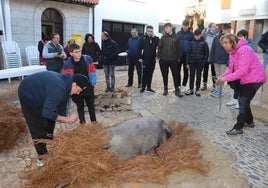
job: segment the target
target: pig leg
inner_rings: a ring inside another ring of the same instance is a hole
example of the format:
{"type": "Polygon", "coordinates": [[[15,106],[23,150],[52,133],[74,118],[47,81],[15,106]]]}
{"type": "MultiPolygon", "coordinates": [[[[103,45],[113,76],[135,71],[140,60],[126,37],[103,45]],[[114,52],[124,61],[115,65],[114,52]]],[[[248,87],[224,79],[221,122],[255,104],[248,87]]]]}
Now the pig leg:
{"type": "Polygon", "coordinates": [[[159,155],[156,150],[156,147],[155,147],[153,148],[152,148],[145,153],[146,154],[148,154],[159,157],[159,155]]]}

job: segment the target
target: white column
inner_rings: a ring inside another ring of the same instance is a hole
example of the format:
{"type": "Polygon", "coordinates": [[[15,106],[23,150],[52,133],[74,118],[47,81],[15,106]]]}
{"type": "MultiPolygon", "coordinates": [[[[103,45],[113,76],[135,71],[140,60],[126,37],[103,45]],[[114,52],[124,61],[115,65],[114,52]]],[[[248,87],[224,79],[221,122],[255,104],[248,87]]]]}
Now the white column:
{"type": "Polygon", "coordinates": [[[0,36],[0,45],[4,40],[5,42],[5,28],[4,21],[3,16],[4,18],[3,11],[3,5],[2,7],[3,2],[2,1],[4,0],[0,0],[0,30],[4,31],[3,32],[3,36],[0,36]]]}
{"type": "Polygon", "coordinates": [[[11,18],[10,14],[11,16],[10,9],[10,4],[9,0],[2,0],[2,7],[4,8],[3,11],[4,24],[5,22],[4,28],[5,40],[10,41],[12,41],[11,23],[11,18]]]}
{"type": "Polygon", "coordinates": [[[93,25],[92,21],[93,19],[92,12],[92,8],[90,7],[88,7],[88,27],[89,25],[88,30],[89,33],[93,33],[93,25]]]}

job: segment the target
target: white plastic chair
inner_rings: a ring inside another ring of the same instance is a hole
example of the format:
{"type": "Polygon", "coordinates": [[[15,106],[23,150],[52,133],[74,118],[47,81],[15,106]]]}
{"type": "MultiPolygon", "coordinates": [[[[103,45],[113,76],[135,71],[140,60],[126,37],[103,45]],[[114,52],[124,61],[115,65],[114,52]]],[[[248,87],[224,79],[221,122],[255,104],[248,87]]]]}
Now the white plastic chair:
{"type": "Polygon", "coordinates": [[[38,47],[36,46],[27,46],[25,49],[26,55],[26,59],[29,66],[34,65],[40,65],[39,58],[39,54],[38,47]]]}
{"type": "MultiPolygon", "coordinates": [[[[4,64],[4,69],[15,68],[22,67],[21,53],[17,43],[13,41],[6,41],[2,43],[2,48],[4,64]]],[[[10,78],[8,78],[9,82],[11,82],[10,78]]]]}

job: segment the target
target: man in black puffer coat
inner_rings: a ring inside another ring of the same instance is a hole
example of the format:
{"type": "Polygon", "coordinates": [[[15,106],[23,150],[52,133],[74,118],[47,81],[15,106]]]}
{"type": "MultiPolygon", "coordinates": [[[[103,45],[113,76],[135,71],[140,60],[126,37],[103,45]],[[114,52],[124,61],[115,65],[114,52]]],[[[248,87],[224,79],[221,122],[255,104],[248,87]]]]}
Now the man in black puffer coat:
{"type": "Polygon", "coordinates": [[[201,35],[202,31],[198,29],[197,28],[194,32],[194,40],[190,43],[187,56],[187,68],[190,69],[190,89],[184,94],[189,95],[191,95],[195,92],[193,92],[195,76],[196,73],[196,88],[195,95],[197,96],[201,96],[199,89],[200,88],[201,76],[204,65],[207,61],[209,54],[209,50],[208,45],[204,40],[201,35]]]}
{"type": "Polygon", "coordinates": [[[154,92],[154,91],[151,87],[152,80],[154,69],[155,71],[156,55],[156,50],[159,42],[159,38],[156,36],[154,36],[153,30],[153,26],[149,25],[146,28],[146,33],[144,37],[142,37],[140,44],[141,45],[140,49],[141,51],[141,55],[143,62],[143,69],[142,84],[142,88],[140,91],[140,92],[144,92],[146,87],[147,87],[147,91],[154,92]]]}

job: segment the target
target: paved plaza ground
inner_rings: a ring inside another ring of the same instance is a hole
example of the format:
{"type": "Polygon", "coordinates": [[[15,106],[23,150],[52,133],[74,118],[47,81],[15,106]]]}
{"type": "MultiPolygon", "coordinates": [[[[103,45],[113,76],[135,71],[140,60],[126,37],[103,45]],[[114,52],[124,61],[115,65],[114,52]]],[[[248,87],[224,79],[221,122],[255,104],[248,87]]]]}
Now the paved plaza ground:
{"type": "MultiPolygon", "coordinates": [[[[116,123],[125,120],[141,116],[152,116],[161,118],[167,122],[172,121],[185,123],[191,128],[195,130],[194,138],[200,141],[202,146],[201,153],[206,160],[210,161],[211,166],[211,170],[207,176],[204,176],[191,171],[186,171],[176,174],[172,174],[169,178],[169,184],[165,186],[145,184],[125,187],[185,187],[189,188],[212,187],[224,187],[228,188],[247,187],[263,188],[268,187],[268,178],[267,174],[268,168],[268,122],[255,121],[256,126],[252,129],[248,128],[244,130],[244,134],[236,136],[230,136],[226,135],[225,131],[231,129],[235,121],[239,110],[224,105],[229,101],[232,96],[232,91],[226,84],[223,88],[222,107],[219,111],[219,100],[210,96],[211,92],[211,81],[207,84],[210,88],[206,91],[201,92],[201,98],[194,95],[178,98],[174,93],[173,81],[171,75],[169,78],[169,92],[168,96],[163,96],[163,84],[158,64],[157,64],[153,79],[152,88],[156,91],[155,93],[149,92],[140,93],[137,87],[137,78],[135,73],[134,82],[134,86],[129,88],[124,87],[127,83],[127,67],[121,66],[116,68],[116,88],[131,93],[131,103],[130,110],[122,111],[105,111],[103,112],[97,111],[97,118],[100,123],[112,125],[116,123]]],[[[13,149],[0,153],[0,188],[15,188],[20,187],[20,174],[27,166],[31,165],[36,156],[31,141],[29,137],[20,138],[13,149]]],[[[95,89],[95,95],[104,94],[105,86],[103,70],[98,69],[98,83],[95,89]]],[[[19,79],[14,79],[10,85],[7,80],[0,81],[0,94],[9,90],[16,89],[19,83],[19,79]]],[[[254,100],[258,100],[259,92],[254,100]]],[[[73,112],[75,107],[72,107],[73,112]]]]}

